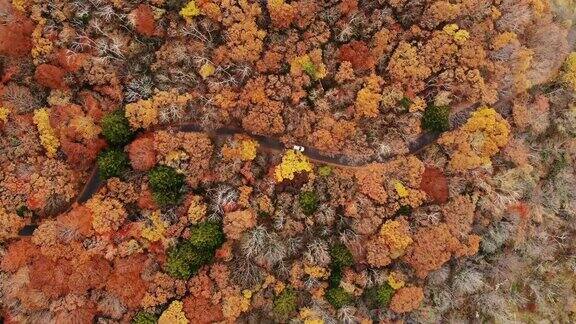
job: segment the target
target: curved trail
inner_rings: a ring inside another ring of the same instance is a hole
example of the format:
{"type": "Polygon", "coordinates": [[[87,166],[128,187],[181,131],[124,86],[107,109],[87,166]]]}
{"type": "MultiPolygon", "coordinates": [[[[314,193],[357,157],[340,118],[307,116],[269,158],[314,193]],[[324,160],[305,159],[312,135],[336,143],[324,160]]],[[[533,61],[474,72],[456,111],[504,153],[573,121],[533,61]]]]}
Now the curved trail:
{"type": "MultiPolygon", "coordinates": [[[[183,132],[199,132],[210,133],[214,136],[230,136],[238,134],[247,135],[259,142],[260,147],[272,151],[282,151],[289,148],[276,138],[250,134],[240,129],[236,129],[227,127],[221,128],[214,131],[208,132],[198,125],[191,123],[179,125],[166,125],[165,129],[172,129],[183,132]]],[[[327,164],[339,167],[356,168],[375,162],[374,157],[365,162],[357,163],[353,162],[355,159],[343,154],[327,154],[313,147],[303,146],[304,150],[303,154],[308,157],[311,161],[319,163],[327,164]]],[[[98,169],[96,164],[92,170],[89,178],[84,187],[73,203],[84,203],[94,195],[98,190],[102,182],[98,175],[98,169]]],[[[450,118],[452,129],[458,128],[466,121],[468,117],[480,104],[474,104],[464,103],[453,107],[450,118]]],[[[426,132],[421,134],[418,138],[408,144],[409,152],[402,154],[415,154],[436,141],[441,134],[426,132]]],[[[38,224],[30,224],[21,229],[19,233],[22,237],[32,235],[38,224]]],[[[391,156],[386,159],[393,159],[401,154],[391,156]]]]}
{"type": "MultiPolygon", "coordinates": [[[[304,150],[303,154],[314,162],[326,164],[341,167],[360,167],[375,162],[374,159],[363,163],[352,163],[354,159],[342,154],[326,154],[316,148],[304,146],[304,150]]],[[[236,129],[225,127],[216,130],[213,132],[215,136],[230,136],[240,134],[249,136],[259,142],[260,146],[272,151],[282,151],[288,148],[279,139],[257,135],[250,134],[240,129],[236,129]]],[[[98,176],[97,165],[92,170],[90,178],[76,200],[79,204],[88,200],[98,189],[101,182],[98,176]]],[[[452,122],[452,128],[458,128],[466,121],[471,112],[475,110],[479,105],[477,104],[467,104],[454,107],[451,118],[452,122]]],[[[422,134],[414,141],[409,144],[409,152],[406,154],[414,154],[436,141],[440,134],[427,132],[422,134]]],[[[189,123],[176,126],[172,126],[168,125],[167,128],[173,127],[175,129],[182,132],[207,132],[196,124],[189,123]]],[[[397,155],[393,155],[387,159],[394,159],[397,155]]]]}

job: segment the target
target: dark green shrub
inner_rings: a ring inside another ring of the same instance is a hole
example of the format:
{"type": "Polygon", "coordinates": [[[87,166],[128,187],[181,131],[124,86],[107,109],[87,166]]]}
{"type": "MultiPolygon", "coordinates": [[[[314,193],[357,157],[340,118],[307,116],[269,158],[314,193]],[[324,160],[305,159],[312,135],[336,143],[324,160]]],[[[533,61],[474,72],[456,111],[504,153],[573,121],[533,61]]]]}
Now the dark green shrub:
{"type": "Polygon", "coordinates": [[[303,62],[302,63],[302,70],[312,78],[312,80],[317,80],[319,77],[319,73],[318,69],[309,58],[303,62]]]}
{"type": "Polygon", "coordinates": [[[22,205],[17,208],[16,213],[19,217],[25,217],[28,212],[30,211],[26,205],[22,205]]]}
{"type": "Polygon", "coordinates": [[[296,292],[292,289],[286,288],[275,298],[273,308],[274,313],[278,316],[283,318],[287,317],[294,312],[297,308],[297,297],[296,292]]]}
{"type": "Polygon", "coordinates": [[[130,126],[128,121],[124,114],[124,110],[117,110],[104,116],[101,121],[102,133],[105,138],[109,144],[114,145],[124,145],[130,142],[133,137],[134,133],[130,126]]]}
{"type": "Polygon", "coordinates": [[[332,268],[340,268],[340,269],[345,267],[352,266],[354,262],[353,257],[351,253],[345,245],[340,243],[338,243],[330,247],[330,254],[332,262],[331,264],[332,268]]]}
{"type": "Polygon", "coordinates": [[[182,195],[181,190],[185,182],[185,176],[179,173],[174,169],[170,167],[161,165],[155,167],[148,172],[148,178],[153,197],[156,203],[162,206],[178,203],[182,195]]]}
{"type": "Polygon", "coordinates": [[[436,106],[432,105],[427,107],[427,108],[424,112],[421,123],[423,128],[430,131],[437,132],[443,132],[449,130],[450,126],[449,120],[450,110],[449,106],[436,106]]]}
{"type": "Polygon", "coordinates": [[[265,211],[260,210],[259,212],[258,210],[257,216],[262,219],[266,219],[270,218],[270,213],[269,213],[265,211]]]}
{"type": "Polygon", "coordinates": [[[384,284],[368,289],[365,294],[368,304],[375,308],[382,308],[387,307],[395,291],[388,283],[384,283],[384,284]]]}
{"type": "Polygon", "coordinates": [[[332,167],[328,165],[326,165],[318,167],[318,174],[323,177],[327,177],[331,175],[332,173],[332,167]]]}
{"type": "Polygon", "coordinates": [[[148,175],[149,179],[150,187],[155,191],[179,191],[184,184],[184,175],[179,173],[173,168],[166,166],[162,165],[158,165],[149,171],[148,175]]]}
{"type": "Polygon", "coordinates": [[[156,324],[158,321],[158,317],[154,314],[147,312],[143,311],[139,311],[132,319],[132,324],[156,324]]]}
{"type": "Polygon", "coordinates": [[[118,149],[109,149],[102,152],[98,155],[97,162],[98,167],[99,177],[103,180],[113,177],[119,177],[124,171],[128,169],[129,165],[129,161],[128,157],[122,150],[118,149]]]}
{"type": "Polygon", "coordinates": [[[80,16],[76,17],[84,24],[82,25],[87,25],[91,19],[92,17],[90,13],[84,12],[86,13],[82,13],[80,16]]]}
{"type": "Polygon", "coordinates": [[[332,288],[327,290],[325,294],[325,298],[334,308],[338,309],[346,305],[350,305],[354,303],[353,296],[340,287],[332,288]]]}
{"type": "Polygon", "coordinates": [[[552,179],[556,178],[559,173],[565,168],[569,165],[568,161],[564,152],[562,152],[555,157],[551,165],[550,164],[550,169],[547,176],[548,179],[552,179]]]}
{"type": "Polygon", "coordinates": [[[153,192],[152,195],[154,199],[155,202],[160,206],[174,205],[178,203],[183,195],[179,192],[153,192]]]}
{"type": "Polygon", "coordinates": [[[168,253],[165,269],[170,276],[180,279],[187,279],[192,275],[203,265],[209,263],[213,256],[215,250],[205,250],[197,248],[189,241],[184,241],[171,249],[168,253]]]}
{"type": "Polygon", "coordinates": [[[310,191],[303,191],[305,192],[301,192],[299,196],[299,200],[300,206],[305,215],[311,215],[317,210],[318,206],[318,201],[317,197],[315,193],[310,191]]]}
{"type": "Polygon", "coordinates": [[[411,215],[412,211],[412,207],[408,205],[403,205],[398,209],[397,214],[399,215],[403,215],[407,216],[411,215]]]}
{"type": "Polygon", "coordinates": [[[409,110],[410,106],[412,103],[412,101],[407,97],[403,97],[399,102],[399,103],[402,107],[404,112],[410,111],[409,110]]]}
{"type": "Polygon", "coordinates": [[[342,269],[339,267],[332,267],[331,270],[330,275],[328,279],[329,286],[332,287],[338,287],[342,278],[342,269]]]}
{"type": "Polygon", "coordinates": [[[224,234],[220,224],[209,222],[203,222],[190,228],[190,237],[173,248],[168,252],[167,261],[165,267],[165,271],[171,276],[180,279],[187,279],[192,275],[202,266],[208,263],[212,260],[216,249],[219,248],[224,241],[224,234]]]}
{"type": "Polygon", "coordinates": [[[195,247],[203,249],[214,249],[220,246],[224,241],[224,235],[221,228],[219,224],[212,222],[205,222],[191,227],[189,240],[195,247]]]}

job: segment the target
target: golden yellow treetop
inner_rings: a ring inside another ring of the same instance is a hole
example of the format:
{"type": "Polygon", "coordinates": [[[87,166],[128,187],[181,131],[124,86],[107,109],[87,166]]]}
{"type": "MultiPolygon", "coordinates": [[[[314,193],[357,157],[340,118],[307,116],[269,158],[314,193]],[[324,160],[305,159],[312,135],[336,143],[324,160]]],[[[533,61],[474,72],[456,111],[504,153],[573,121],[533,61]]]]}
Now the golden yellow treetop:
{"type": "Polygon", "coordinates": [[[396,272],[393,272],[389,274],[387,280],[388,284],[395,290],[397,290],[405,286],[405,281],[402,279],[401,274],[400,274],[396,272]]]}
{"type": "Polygon", "coordinates": [[[195,0],[191,0],[180,10],[179,14],[186,19],[188,19],[192,18],[201,14],[200,10],[196,4],[195,0]]]}
{"type": "Polygon", "coordinates": [[[163,239],[168,225],[163,219],[162,221],[161,215],[159,210],[152,212],[149,216],[150,221],[151,225],[143,228],[141,232],[141,236],[151,242],[155,242],[163,239]]]}
{"type": "Polygon", "coordinates": [[[484,136],[484,140],[479,143],[477,148],[480,149],[483,154],[491,156],[496,154],[500,148],[504,147],[508,142],[510,131],[510,127],[507,121],[505,120],[492,108],[484,107],[473,113],[471,117],[463,127],[463,130],[469,133],[483,132],[484,136]]]}
{"type": "Polygon", "coordinates": [[[461,44],[465,43],[468,40],[470,36],[469,32],[463,29],[460,29],[458,25],[456,24],[449,24],[444,27],[443,30],[445,32],[449,35],[452,36],[456,43],[461,44]]]}
{"type": "Polygon", "coordinates": [[[304,324],[324,324],[324,321],[319,314],[318,314],[313,310],[309,308],[305,307],[300,309],[299,313],[299,317],[302,321],[303,319],[304,324]]]}
{"type": "Polygon", "coordinates": [[[256,158],[257,152],[259,145],[257,141],[248,137],[242,136],[237,136],[235,143],[231,145],[224,145],[222,149],[222,154],[224,158],[228,160],[239,159],[243,161],[250,161],[256,158]]]}
{"type": "Polygon", "coordinates": [[[298,74],[304,71],[312,80],[318,80],[324,78],[327,74],[327,70],[325,66],[322,61],[322,54],[321,50],[315,50],[307,54],[294,58],[291,63],[291,74],[298,74]]]}
{"type": "Polygon", "coordinates": [[[576,92],[576,51],[569,54],[564,66],[563,72],[560,77],[562,83],[572,91],[576,92]]]}
{"type": "Polygon", "coordinates": [[[275,172],[275,177],[277,182],[281,182],[286,179],[290,180],[294,179],[294,175],[299,172],[312,172],[313,168],[307,157],[300,152],[293,150],[288,150],[282,158],[282,162],[276,167],[275,172]]]}
{"type": "Polygon", "coordinates": [[[204,64],[200,67],[199,73],[202,77],[204,79],[214,74],[216,70],[215,66],[209,62],[204,64]]]}
{"type": "Polygon", "coordinates": [[[356,99],[355,104],[356,115],[360,117],[377,117],[379,112],[379,105],[382,100],[381,87],[382,79],[374,74],[366,78],[364,85],[362,89],[358,91],[356,99]]]}
{"type": "Polygon", "coordinates": [[[8,108],[0,106],[0,121],[5,122],[7,121],[8,116],[9,112],[10,112],[8,108]]]}
{"type": "Polygon", "coordinates": [[[188,324],[189,322],[184,313],[183,308],[183,304],[181,301],[175,300],[169,306],[162,314],[158,320],[158,324],[188,324]]]}
{"type": "Polygon", "coordinates": [[[510,126],[506,120],[492,108],[487,107],[483,107],[472,114],[464,126],[457,130],[445,134],[439,139],[439,143],[453,149],[450,163],[450,167],[455,170],[467,170],[490,164],[490,158],[508,143],[510,132],[510,126]]]}
{"type": "Polygon", "coordinates": [[[406,188],[401,182],[396,180],[394,183],[395,189],[397,193],[400,198],[404,198],[408,196],[409,195],[409,191],[406,188]]]}
{"type": "Polygon", "coordinates": [[[137,102],[128,104],[125,107],[125,114],[131,126],[136,129],[141,128],[147,128],[157,123],[158,111],[154,108],[152,100],[149,99],[145,100],[141,100],[137,102]]]}
{"type": "Polygon", "coordinates": [[[398,220],[389,220],[380,228],[380,236],[388,246],[390,249],[390,254],[391,258],[395,258],[401,255],[405,250],[413,241],[408,230],[408,226],[406,222],[402,222],[398,220]]]}
{"type": "Polygon", "coordinates": [[[54,130],[51,126],[49,120],[49,114],[47,108],[41,108],[34,111],[33,121],[36,125],[39,133],[42,146],[46,149],[46,155],[49,157],[54,157],[60,145],[60,143],[56,135],[54,130]]]}
{"type": "Polygon", "coordinates": [[[306,265],[305,263],[304,268],[304,272],[308,275],[313,278],[320,279],[327,279],[329,274],[327,269],[318,265],[306,265]]]}
{"type": "Polygon", "coordinates": [[[195,224],[199,222],[205,217],[207,209],[207,205],[206,204],[202,202],[202,197],[200,196],[196,196],[196,195],[191,198],[191,201],[188,211],[188,218],[192,224],[195,224]]]}
{"type": "Polygon", "coordinates": [[[84,139],[89,140],[95,139],[101,131],[100,127],[96,125],[91,117],[87,116],[75,116],[71,121],[71,125],[75,130],[79,132],[84,139]]]}

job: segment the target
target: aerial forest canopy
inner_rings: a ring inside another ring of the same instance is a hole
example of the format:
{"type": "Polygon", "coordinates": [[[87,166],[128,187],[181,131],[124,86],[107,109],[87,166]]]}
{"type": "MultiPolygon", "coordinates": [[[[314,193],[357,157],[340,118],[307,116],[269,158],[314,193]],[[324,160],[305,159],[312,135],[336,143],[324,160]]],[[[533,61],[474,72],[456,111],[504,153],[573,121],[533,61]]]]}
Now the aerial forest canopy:
{"type": "Polygon", "coordinates": [[[0,323],[62,324],[330,323],[576,323],[576,0],[0,0],[0,323]]]}

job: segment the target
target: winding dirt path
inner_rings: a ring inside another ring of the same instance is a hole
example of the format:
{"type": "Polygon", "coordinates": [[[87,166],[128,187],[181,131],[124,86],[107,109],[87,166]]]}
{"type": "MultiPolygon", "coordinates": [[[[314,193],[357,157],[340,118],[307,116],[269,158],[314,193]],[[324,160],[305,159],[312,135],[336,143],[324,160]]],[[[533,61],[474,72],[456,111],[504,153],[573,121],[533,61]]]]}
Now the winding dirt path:
{"type": "MultiPolygon", "coordinates": [[[[309,158],[312,162],[327,164],[339,167],[356,168],[375,162],[374,159],[363,163],[354,163],[354,159],[342,154],[326,154],[316,148],[304,146],[304,150],[303,154],[309,158]]],[[[213,131],[214,136],[220,136],[247,135],[259,142],[260,146],[268,150],[279,152],[288,149],[279,139],[265,136],[249,134],[243,130],[224,127],[213,131]]],[[[458,128],[466,121],[468,117],[480,104],[472,104],[466,103],[453,107],[451,114],[452,128],[458,128]]],[[[95,166],[92,171],[89,179],[81,192],[76,199],[76,203],[83,203],[89,199],[100,187],[101,181],[98,176],[97,166],[95,166]]],[[[430,133],[422,133],[415,141],[409,143],[409,152],[406,154],[414,154],[420,151],[437,140],[440,134],[430,133]]],[[[206,132],[199,125],[191,123],[174,126],[167,125],[177,130],[183,132],[206,132]]],[[[398,156],[394,154],[387,159],[392,159],[398,156]]]]}
{"type": "MultiPolygon", "coordinates": [[[[189,123],[178,125],[167,125],[163,129],[171,128],[178,131],[185,132],[201,132],[210,133],[214,136],[219,137],[223,137],[237,135],[247,135],[259,142],[261,148],[271,151],[280,152],[289,148],[284,145],[279,139],[265,136],[250,134],[240,129],[236,129],[227,127],[208,132],[198,125],[193,123],[189,123]]],[[[352,162],[358,160],[342,154],[327,154],[313,147],[303,146],[304,150],[303,154],[313,162],[348,168],[358,168],[371,163],[376,162],[374,158],[369,159],[365,162],[352,162]]],[[[101,186],[102,182],[98,175],[98,169],[96,164],[92,170],[90,176],[82,190],[69,208],[70,209],[74,203],[84,203],[94,195],[101,186]]],[[[479,104],[463,103],[452,107],[450,119],[452,129],[460,127],[468,118],[471,113],[479,107],[479,104]]],[[[427,132],[421,134],[418,138],[408,144],[409,152],[404,154],[415,154],[432,144],[436,142],[440,134],[427,132]]],[[[18,233],[22,236],[27,236],[32,235],[38,224],[31,224],[26,226],[18,233]]],[[[389,160],[396,158],[398,155],[393,155],[387,158],[389,160]]]]}

